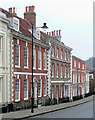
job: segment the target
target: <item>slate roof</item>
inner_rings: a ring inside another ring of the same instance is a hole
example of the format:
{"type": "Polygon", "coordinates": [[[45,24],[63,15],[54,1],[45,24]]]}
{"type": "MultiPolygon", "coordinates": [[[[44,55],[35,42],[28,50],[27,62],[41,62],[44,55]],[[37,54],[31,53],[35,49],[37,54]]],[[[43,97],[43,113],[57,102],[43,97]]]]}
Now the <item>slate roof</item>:
{"type": "MultiPolygon", "coordinates": [[[[28,30],[32,28],[32,26],[28,21],[17,16],[12,13],[8,12],[9,11],[2,9],[4,8],[0,8],[0,12],[1,11],[6,14],[6,15],[8,18],[11,17],[15,17],[19,19],[19,31],[24,35],[28,37],[32,37],[31,32],[28,30]]],[[[40,39],[40,42],[44,44],[48,44],[42,39],[40,39]]],[[[35,38],[34,36],[35,40],[38,40],[35,38]]]]}

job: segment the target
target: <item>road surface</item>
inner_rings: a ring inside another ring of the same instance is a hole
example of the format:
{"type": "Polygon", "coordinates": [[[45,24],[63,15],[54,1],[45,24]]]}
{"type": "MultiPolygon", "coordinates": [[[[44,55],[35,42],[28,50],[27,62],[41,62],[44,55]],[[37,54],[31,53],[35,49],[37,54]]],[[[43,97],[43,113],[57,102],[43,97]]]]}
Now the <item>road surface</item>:
{"type": "Polygon", "coordinates": [[[93,118],[93,111],[94,113],[93,107],[95,103],[95,100],[94,102],[92,101],[82,104],[81,104],[77,106],[76,106],[61,110],[49,113],[41,115],[36,116],[29,118],[26,119],[29,120],[30,120],[34,118],[93,118]]]}

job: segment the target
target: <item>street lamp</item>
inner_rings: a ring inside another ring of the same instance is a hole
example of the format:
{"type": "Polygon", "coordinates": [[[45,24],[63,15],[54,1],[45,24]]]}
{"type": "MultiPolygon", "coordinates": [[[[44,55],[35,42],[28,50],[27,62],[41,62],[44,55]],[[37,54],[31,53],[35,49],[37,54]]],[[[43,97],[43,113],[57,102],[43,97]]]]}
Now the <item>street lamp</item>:
{"type": "MultiPolygon", "coordinates": [[[[32,86],[32,90],[31,103],[31,113],[35,112],[34,111],[34,104],[33,91],[33,37],[34,27],[32,23],[32,84],[31,88],[32,86]]],[[[43,29],[44,29],[44,30],[48,28],[46,25],[46,22],[45,24],[44,22],[42,27],[38,27],[43,29]]]]}

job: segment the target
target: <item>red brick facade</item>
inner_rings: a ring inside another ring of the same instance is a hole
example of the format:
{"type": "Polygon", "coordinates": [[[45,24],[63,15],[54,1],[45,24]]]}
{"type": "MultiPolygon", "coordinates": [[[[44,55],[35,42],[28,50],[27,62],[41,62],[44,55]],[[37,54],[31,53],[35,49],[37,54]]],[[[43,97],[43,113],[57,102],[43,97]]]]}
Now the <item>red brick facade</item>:
{"type": "MultiPolygon", "coordinates": [[[[32,55],[31,53],[32,47],[31,43],[28,42],[27,47],[28,45],[28,52],[29,54],[28,59],[29,57],[28,62],[28,66],[29,64],[28,68],[24,68],[24,46],[26,46],[26,42],[22,40],[19,40],[20,50],[20,67],[18,68],[15,67],[15,46],[14,49],[14,70],[13,70],[15,75],[14,82],[15,80],[16,79],[18,74],[19,74],[20,84],[20,101],[24,101],[24,80],[26,77],[27,74],[28,84],[28,100],[32,99],[31,98],[30,92],[31,90],[31,83],[32,67],[32,55]]],[[[46,57],[48,54],[48,49],[45,49],[45,47],[42,48],[42,47],[35,45],[33,46],[35,46],[36,54],[36,69],[33,70],[34,75],[33,77],[37,79],[37,80],[42,79],[42,96],[40,97],[44,97],[43,93],[44,91],[43,87],[44,85],[44,79],[46,78],[48,82],[47,70],[44,70],[44,63],[43,65],[44,61],[43,63],[44,60],[43,53],[46,52],[46,57]],[[41,57],[42,61],[42,68],[40,71],[38,68],[38,50],[41,50],[42,54],[42,59],[41,57]],[[43,75],[41,74],[47,74],[45,75],[41,76],[43,75]],[[36,74],[37,72],[37,76],[36,74]]],[[[14,83],[14,95],[13,97],[15,103],[15,81],[14,83]]],[[[16,43],[17,45],[17,39],[13,38],[14,43],[14,47],[16,43]]],[[[47,91],[47,97],[48,95],[48,89],[47,91]]],[[[38,82],[37,84],[37,89],[38,87],[38,82]]],[[[38,95],[37,96],[38,98],[38,95]]]]}
{"type": "Polygon", "coordinates": [[[78,96],[86,94],[85,93],[85,78],[86,80],[85,75],[85,62],[82,60],[74,56],[72,56],[72,76],[73,90],[73,96],[78,96]]]}

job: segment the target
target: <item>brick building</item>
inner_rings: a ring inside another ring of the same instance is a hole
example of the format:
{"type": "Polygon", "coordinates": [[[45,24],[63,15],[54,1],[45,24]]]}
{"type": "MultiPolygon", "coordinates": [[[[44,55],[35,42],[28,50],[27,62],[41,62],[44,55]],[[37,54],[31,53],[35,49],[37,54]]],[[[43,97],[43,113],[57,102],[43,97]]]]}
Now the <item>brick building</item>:
{"type": "Polygon", "coordinates": [[[33,49],[33,81],[34,85],[33,90],[34,100],[34,104],[37,104],[37,99],[38,101],[38,103],[43,105],[45,104],[45,100],[49,98],[49,87],[48,75],[49,71],[48,66],[49,59],[48,54],[49,48],[49,44],[42,40],[41,37],[40,32],[37,28],[36,30],[36,14],[34,11],[34,6],[28,6],[30,7],[26,7],[26,10],[24,16],[25,19],[23,19],[17,16],[15,12],[15,8],[9,8],[9,12],[5,10],[1,9],[4,14],[6,14],[6,16],[10,22],[10,27],[11,25],[10,32],[10,37],[11,35],[10,44],[10,54],[12,64],[10,66],[10,73],[12,77],[10,77],[10,83],[11,89],[10,87],[11,94],[10,98],[11,100],[14,104],[14,109],[18,108],[16,107],[26,108],[30,106],[31,102],[31,96],[32,90],[31,92],[32,66],[32,31],[32,23],[34,26],[34,33],[33,40],[34,44],[33,49]],[[31,19],[32,17],[33,19],[33,20],[31,19]]]}
{"type": "Polygon", "coordinates": [[[77,56],[72,56],[72,82],[73,86],[72,84],[73,89],[72,87],[73,91],[72,89],[73,98],[75,96],[80,96],[80,95],[84,96],[85,92],[85,82],[86,78],[85,74],[86,76],[85,71],[86,73],[85,68],[85,62],[79,58],[75,57],[77,56]]]}
{"type": "Polygon", "coordinates": [[[71,87],[72,83],[71,78],[71,51],[72,49],[64,44],[65,43],[61,42],[61,31],[59,30],[55,30],[57,31],[47,32],[47,35],[43,33],[41,33],[43,36],[47,38],[48,41],[49,39],[49,43],[51,47],[50,48],[50,53],[49,51],[50,59],[50,63],[51,69],[50,73],[51,89],[50,87],[51,99],[53,100],[57,100],[58,103],[60,99],[63,99],[69,97],[67,98],[72,99],[71,87]]]}

